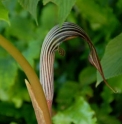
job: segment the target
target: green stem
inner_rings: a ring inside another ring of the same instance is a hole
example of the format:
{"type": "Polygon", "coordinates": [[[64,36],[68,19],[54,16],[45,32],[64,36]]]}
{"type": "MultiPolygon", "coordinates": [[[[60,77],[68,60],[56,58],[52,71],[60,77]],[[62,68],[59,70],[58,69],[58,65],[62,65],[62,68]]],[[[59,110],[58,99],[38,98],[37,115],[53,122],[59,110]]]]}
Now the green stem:
{"type": "Polygon", "coordinates": [[[43,112],[44,117],[46,124],[51,124],[51,120],[47,105],[46,100],[44,95],[43,90],[40,83],[38,78],[36,74],[33,69],[28,62],[24,57],[19,51],[18,49],[17,49],[9,42],[1,35],[0,36],[0,45],[8,52],[9,52],[10,55],[13,56],[13,57],[20,65],[23,69],[25,73],[28,78],[30,83],[36,99],[40,107],[43,112]]]}

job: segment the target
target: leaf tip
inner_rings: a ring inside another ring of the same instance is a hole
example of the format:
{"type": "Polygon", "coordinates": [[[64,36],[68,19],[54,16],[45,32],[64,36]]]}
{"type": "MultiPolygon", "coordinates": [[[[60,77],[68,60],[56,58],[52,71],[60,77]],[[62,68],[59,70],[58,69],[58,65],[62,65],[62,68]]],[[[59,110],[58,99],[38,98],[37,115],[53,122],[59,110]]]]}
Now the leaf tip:
{"type": "MultiPolygon", "coordinates": [[[[107,83],[108,84],[105,83],[110,90],[114,93],[120,93],[122,92],[118,90],[114,88],[113,88],[107,83]]],[[[100,81],[97,81],[96,86],[95,84],[96,89],[100,83],[100,81]]]]}
{"type": "Polygon", "coordinates": [[[101,82],[97,81],[95,87],[97,88],[100,83],[101,82]]]}
{"type": "Polygon", "coordinates": [[[43,0],[43,5],[45,5],[49,2],[51,1],[49,0],[43,0]]]}
{"type": "Polygon", "coordinates": [[[25,79],[25,83],[28,88],[30,84],[27,79],[25,79]]]}

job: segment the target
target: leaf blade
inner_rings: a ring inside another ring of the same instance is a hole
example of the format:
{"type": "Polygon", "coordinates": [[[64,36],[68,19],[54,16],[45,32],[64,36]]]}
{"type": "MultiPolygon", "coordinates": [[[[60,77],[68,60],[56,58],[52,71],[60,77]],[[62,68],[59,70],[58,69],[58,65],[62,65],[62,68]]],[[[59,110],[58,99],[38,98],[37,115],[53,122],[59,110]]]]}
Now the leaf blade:
{"type": "Polygon", "coordinates": [[[10,26],[10,24],[8,14],[9,12],[8,11],[4,6],[0,0],[0,20],[6,21],[10,26]]]}
{"type": "Polygon", "coordinates": [[[56,123],[61,124],[65,123],[68,124],[74,123],[77,124],[90,124],[88,123],[92,124],[96,124],[96,119],[97,121],[96,117],[94,117],[95,112],[93,111],[89,105],[84,99],[85,98],[79,97],[81,98],[77,99],[73,105],[64,111],[63,112],[59,112],[56,116],[53,117],[53,120],[54,124],[58,124],[56,123]]]}
{"type": "Polygon", "coordinates": [[[37,5],[39,1],[40,0],[18,0],[18,1],[22,7],[26,9],[34,18],[37,24],[38,24],[37,19],[37,5]]]}
{"type": "Polygon", "coordinates": [[[59,23],[62,24],[64,24],[62,23],[66,20],[67,16],[71,13],[70,12],[76,1],[77,0],[43,0],[44,5],[51,1],[52,2],[58,6],[59,12],[59,23]]]}
{"type": "MultiPolygon", "coordinates": [[[[122,55],[121,57],[122,49],[121,50],[122,43],[121,41],[122,37],[122,33],[110,41],[106,47],[105,53],[101,61],[103,69],[105,76],[106,79],[108,79],[122,74],[122,63],[121,65],[122,61],[122,55]]],[[[97,84],[95,85],[99,85],[102,80],[102,79],[98,72],[97,73],[97,84]]]]}

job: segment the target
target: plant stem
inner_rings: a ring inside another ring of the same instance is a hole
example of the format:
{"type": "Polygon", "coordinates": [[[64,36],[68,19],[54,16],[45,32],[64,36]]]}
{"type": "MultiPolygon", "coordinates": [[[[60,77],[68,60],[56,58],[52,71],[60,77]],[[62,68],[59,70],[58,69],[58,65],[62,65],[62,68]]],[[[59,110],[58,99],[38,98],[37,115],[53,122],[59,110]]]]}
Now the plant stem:
{"type": "Polygon", "coordinates": [[[36,74],[33,69],[28,62],[24,57],[19,51],[18,49],[17,49],[9,42],[1,35],[0,36],[0,45],[8,52],[9,52],[10,55],[13,56],[13,57],[20,65],[23,69],[26,75],[27,76],[30,83],[35,96],[37,103],[38,101],[39,106],[43,112],[44,117],[46,124],[51,124],[51,120],[47,105],[46,100],[44,95],[43,90],[40,83],[38,78],[36,74]]]}

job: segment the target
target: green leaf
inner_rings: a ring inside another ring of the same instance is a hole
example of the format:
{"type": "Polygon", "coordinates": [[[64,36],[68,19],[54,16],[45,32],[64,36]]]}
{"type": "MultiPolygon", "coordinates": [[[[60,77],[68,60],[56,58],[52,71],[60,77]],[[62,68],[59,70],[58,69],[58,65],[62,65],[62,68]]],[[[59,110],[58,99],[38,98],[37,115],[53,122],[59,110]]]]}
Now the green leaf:
{"type": "Polygon", "coordinates": [[[24,79],[26,78],[23,72],[19,70],[18,73],[18,74],[15,81],[14,85],[11,87],[9,87],[9,92],[10,98],[9,102],[10,100],[13,104],[14,102],[14,104],[16,108],[20,108],[23,104],[24,101],[28,102],[29,101],[30,103],[30,98],[28,93],[27,90],[26,86],[25,85],[24,79]]]}
{"type": "Polygon", "coordinates": [[[58,112],[58,114],[57,115],[53,117],[53,123],[56,124],[96,124],[96,120],[95,113],[90,107],[88,103],[81,97],[79,98],[77,98],[76,102],[70,107],[64,111],[62,112],[58,112]]]}
{"type": "Polygon", "coordinates": [[[57,14],[55,10],[57,8],[53,6],[55,5],[49,4],[49,5],[44,7],[41,14],[40,21],[41,26],[40,31],[42,30],[42,32],[46,31],[46,34],[44,36],[46,35],[51,28],[55,25],[56,25],[57,21],[57,14]]]}
{"type": "Polygon", "coordinates": [[[93,67],[87,67],[81,71],[79,75],[79,80],[82,86],[87,85],[94,82],[96,79],[96,69],[93,67]]]}
{"type": "Polygon", "coordinates": [[[40,45],[39,47],[40,41],[31,41],[30,43],[29,41],[28,48],[26,48],[26,49],[23,53],[23,54],[28,61],[31,65],[32,66],[34,67],[34,60],[38,58],[40,53],[40,45]]]}
{"type": "Polygon", "coordinates": [[[22,104],[24,105],[19,109],[14,106],[14,104],[6,102],[0,102],[0,122],[3,124],[5,122],[9,124],[18,124],[19,122],[21,123],[23,122],[19,120],[24,120],[24,123],[27,124],[35,124],[37,123],[36,120],[34,112],[32,105],[27,103],[26,104],[22,104]],[[12,123],[11,121],[15,122],[14,121],[17,123],[12,123]],[[31,112],[31,116],[30,114],[31,112]],[[7,120],[6,118],[7,116],[7,120]]]}
{"type": "MultiPolygon", "coordinates": [[[[103,99],[105,102],[105,103],[109,103],[108,104],[112,102],[114,99],[113,94],[105,85],[104,90],[105,91],[101,93],[101,95],[103,99]]],[[[110,81],[109,83],[111,84],[110,81]]]]}
{"type": "Polygon", "coordinates": [[[43,0],[43,3],[44,5],[51,1],[52,0],[43,0]]]}
{"type": "MultiPolygon", "coordinates": [[[[122,74],[122,33],[116,37],[112,40],[110,41],[106,47],[105,53],[101,61],[101,62],[105,76],[106,79],[108,79],[122,74]]],[[[97,71],[97,84],[95,85],[99,85],[102,80],[102,79],[99,73],[97,71]]]]}
{"type": "Polygon", "coordinates": [[[90,23],[92,27],[94,30],[98,29],[104,25],[108,26],[108,27],[112,29],[110,31],[114,29],[115,25],[117,24],[117,20],[114,14],[113,15],[113,10],[108,6],[104,6],[104,7],[98,4],[98,2],[96,2],[93,0],[77,0],[76,4],[78,7],[83,17],[83,18],[87,19],[90,23]]]}
{"type": "Polygon", "coordinates": [[[5,21],[10,25],[8,14],[8,10],[5,8],[1,1],[0,2],[0,20],[4,20],[5,21]]]}
{"type": "Polygon", "coordinates": [[[11,26],[9,27],[7,27],[6,33],[11,36],[16,37],[18,39],[24,41],[22,40],[27,41],[31,41],[29,40],[34,39],[35,35],[35,33],[33,31],[33,23],[26,18],[20,17],[21,16],[16,16],[12,18],[11,19],[11,26]]]}
{"type": "Polygon", "coordinates": [[[98,124],[122,124],[120,122],[116,117],[107,115],[105,113],[101,114],[100,111],[98,116],[97,114],[98,118],[98,124]]]}
{"type": "Polygon", "coordinates": [[[102,24],[107,22],[107,18],[104,16],[103,9],[100,8],[98,4],[95,3],[95,1],[83,0],[78,0],[77,2],[77,6],[78,6],[81,12],[81,13],[84,17],[84,18],[95,21],[96,22],[102,23],[102,24]]]}
{"type": "MultiPolygon", "coordinates": [[[[117,112],[117,117],[115,116],[110,115],[110,111],[109,114],[106,109],[110,109],[110,105],[111,106],[108,102],[108,104],[105,105],[107,106],[100,106],[101,103],[97,104],[95,104],[92,106],[94,109],[96,114],[97,120],[97,124],[120,124],[119,117],[118,119],[118,114],[117,112]],[[99,106],[101,107],[98,107],[99,106]]],[[[103,101],[102,103],[104,103],[103,101]]]]}
{"type": "MultiPolygon", "coordinates": [[[[92,106],[95,110],[96,115],[97,119],[97,124],[120,124],[119,117],[118,119],[118,114],[117,112],[117,116],[113,116],[109,113],[111,112],[107,112],[108,109],[112,109],[110,108],[111,104],[107,103],[109,104],[106,104],[106,106],[102,106],[98,107],[100,104],[101,103],[98,104],[94,104],[94,106],[92,106]]],[[[103,102],[102,102],[103,104],[105,103],[103,102]]],[[[113,109],[115,109],[114,107],[113,109]]]]}
{"type": "Polygon", "coordinates": [[[49,2],[50,1],[54,3],[58,6],[59,10],[59,23],[62,24],[66,19],[70,12],[76,1],[77,0],[43,0],[44,5],[45,4],[49,2]]]}
{"type": "Polygon", "coordinates": [[[93,89],[89,86],[85,86],[81,89],[80,93],[84,98],[88,99],[92,97],[93,97],[93,89]]]}
{"type": "MultiPolygon", "coordinates": [[[[122,75],[119,75],[120,76],[112,77],[112,78],[108,79],[108,82],[112,87],[115,87],[115,88],[119,93],[122,92],[122,75]],[[116,82],[116,83],[115,82],[116,82]]],[[[113,93],[107,87],[105,87],[106,88],[104,92],[107,92],[107,95],[111,94],[109,92],[113,93]]],[[[110,100],[108,98],[106,98],[106,100],[110,100]]],[[[108,96],[110,98],[110,97],[108,96]]],[[[107,97],[107,96],[106,96],[107,97]]]]}
{"type": "Polygon", "coordinates": [[[74,99],[74,98],[76,95],[78,91],[78,87],[79,87],[77,82],[69,81],[65,82],[64,84],[58,92],[57,95],[56,102],[57,102],[59,107],[62,108],[62,105],[64,109],[71,104],[74,99]]]}
{"type": "Polygon", "coordinates": [[[120,10],[122,7],[122,1],[120,0],[118,0],[117,2],[117,6],[120,10]]]}
{"type": "Polygon", "coordinates": [[[5,51],[4,53],[2,49],[0,49],[0,100],[9,100],[10,95],[9,93],[9,89],[14,85],[17,74],[17,65],[13,59],[14,58],[11,58],[8,54],[7,56],[5,51]]]}
{"type": "Polygon", "coordinates": [[[22,106],[23,101],[30,101],[29,96],[24,82],[25,74],[24,77],[18,77],[21,75],[23,75],[19,73],[19,75],[18,74],[18,68],[17,64],[14,59],[10,56],[9,56],[7,52],[2,49],[0,49],[0,100],[3,101],[8,101],[14,103],[14,104],[17,108],[22,106]],[[21,92],[19,91],[20,89],[21,91],[21,92]]]}
{"type": "Polygon", "coordinates": [[[29,12],[34,18],[37,24],[38,24],[37,19],[37,5],[39,1],[40,0],[18,0],[22,7],[25,8],[28,12],[29,10],[29,12]]]}

